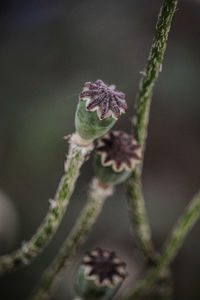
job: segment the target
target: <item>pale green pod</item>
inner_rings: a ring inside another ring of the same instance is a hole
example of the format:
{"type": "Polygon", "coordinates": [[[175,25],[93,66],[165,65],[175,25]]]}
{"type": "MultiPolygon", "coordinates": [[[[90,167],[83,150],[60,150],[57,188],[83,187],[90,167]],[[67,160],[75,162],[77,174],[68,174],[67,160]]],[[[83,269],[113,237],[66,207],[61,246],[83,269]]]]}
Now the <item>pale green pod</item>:
{"type": "Polygon", "coordinates": [[[115,254],[116,253],[98,248],[88,253],[83,257],[82,262],[78,268],[75,275],[75,289],[78,296],[85,300],[108,300],[112,298],[116,293],[120,287],[125,278],[127,274],[125,268],[126,264],[119,259],[115,254]]]}
{"type": "Polygon", "coordinates": [[[102,120],[100,120],[98,116],[96,111],[91,112],[86,110],[86,102],[80,100],[77,107],[75,118],[75,125],[76,131],[82,139],[87,140],[93,140],[98,138],[108,132],[113,126],[116,122],[117,120],[115,119],[111,116],[102,120]]]}
{"type": "Polygon", "coordinates": [[[105,185],[114,185],[119,184],[123,182],[130,176],[131,172],[132,171],[123,170],[120,172],[116,172],[114,171],[112,166],[103,166],[101,162],[101,156],[97,154],[95,154],[94,157],[94,164],[95,176],[105,185]]]}
{"type": "Polygon", "coordinates": [[[122,131],[111,131],[104,136],[100,138],[97,142],[96,152],[94,158],[94,164],[95,174],[98,179],[105,185],[115,185],[121,183],[127,179],[130,175],[138,163],[140,163],[141,157],[141,148],[132,136],[122,131]]]}
{"type": "Polygon", "coordinates": [[[76,112],[75,122],[76,131],[82,140],[91,141],[103,135],[109,131],[113,126],[122,113],[125,113],[127,106],[125,99],[125,94],[116,90],[115,85],[109,85],[105,84],[102,80],[98,80],[95,82],[86,82],[82,91],[79,96],[79,101],[76,112]]]}

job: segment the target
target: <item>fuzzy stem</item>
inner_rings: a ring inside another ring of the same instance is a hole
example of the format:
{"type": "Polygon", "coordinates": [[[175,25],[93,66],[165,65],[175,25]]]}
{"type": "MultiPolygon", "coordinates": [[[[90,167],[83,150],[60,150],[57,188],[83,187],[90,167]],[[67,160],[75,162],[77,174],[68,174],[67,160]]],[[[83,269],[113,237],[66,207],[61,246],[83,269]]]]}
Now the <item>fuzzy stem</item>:
{"type": "Polygon", "coordinates": [[[153,268],[148,272],[143,280],[139,283],[131,294],[125,299],[130,300],[135,299],[140,296],[146,291],[152,288],[154,284],[158,281],[161,275],[163,274],[178,252],[186,237],[198,219],[200,215],[200,191],[193,199],[189,204],[185,211],[183,215],[178,221],[171,233],[164,247],[159,260],[157,266],[153,268]]]}
{"type": "MultiPolygon", "coordinates": [[[[149,119],[150,106],[154,87],[157,78],[162,67],[162,63],[166,47],[169,32],[173,16],[175,12],[178,0],[164,0],[158,18],[155,35],[154,37],[147,64],[140,82],[138,95],[136,100],[135,113],[133,120],[133,124],[134,136],[141,146],[143,155],[144,155],[145,145],[147,134],[147,130],[149,119]]],[[[151,234],[141,187],[141,176],[143,163],[141,163],[133,173],[128,182],[128,201],[130,209],[130,216],[133,229],[135,233],[138,244],[144,254],[148,258],[152,259],[152,253],[154,255],[154,249],[151,240],[151,234]]]]}
{"type": "Polygon", "coordinates": [[[170,270],[169,270],[164,273],[164,276],[160,276],[159,279],[155,285],[152,291],[151,296],[155,297],[156,299],[163,300],[172,300],[173,298],[173,284],[172,275],[170,270]]]}
{"type": "Polygon", "coordinates": [[[106,187],[100,184],[98,180],[94,178],[90,186],[89,196],[87,202],[80,215],[75,225],[66,241],[59,252],[57,256],[51,265],[44,274],[41,280],[39,289],[35,295],[32,299],[37,300],[49,299],[49,297],[52,293],[56,287],[62,277],[63,273],[69,265],[80,247],[84,242],[87,236],[89,231],[92,227],[101,211],[104,203],[108,196],[112,195],[113,189],[108,186],[106,187]]]}
{"type": "Polygon", "coordinates": [[[151,238],[151,233],[144,201],[141,184],[141,179],[136,169],[132,174],[128,182],[128,192],[127,190],[129,209],[129,214],[132,227],[131,228],[133,234],[139,249],[141,250],[143,254],[148,260],[150,262],[155,263],[157,255],[154,249],[153,244],[151,238]]]}
{"type": "Polygon", "coordinates": [[[23,266],[31,263],[44,249],[50,241],[52,237],[55,233],[59,225],[66,210],[71,195],[74,189],[75,183],[79,175],[79,170],[93,148],[92,144],[85,146],[80,146],[75,143],[75,136],[77,135],[72,135],[70,142],[69,152],[65,166],[65,173],[60,182],[58,188],[56,195],[54,200],[50,200],[50,206],[46,216],[43,222],[33,237],[20,248],[9,255],[5,255],[0,257],[0,276],[8,272],[13,271],[23,266]]]}

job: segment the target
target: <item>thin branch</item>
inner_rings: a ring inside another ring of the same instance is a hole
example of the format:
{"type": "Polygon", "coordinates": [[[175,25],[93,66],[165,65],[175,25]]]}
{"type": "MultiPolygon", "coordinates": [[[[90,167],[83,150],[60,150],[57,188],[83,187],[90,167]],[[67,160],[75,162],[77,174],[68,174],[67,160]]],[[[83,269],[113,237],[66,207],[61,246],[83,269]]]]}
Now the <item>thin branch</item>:
{"type": "MultiPolygon", "coordinates": [[[[164,0],[157,22],[155,35],[153,41],[148,60],[147,65],[145,69],[139,86],[139,90],[136,101],[135,112],[133,120],[133,124],[134,136],[141,146],[143,155],[144,155],[145,145],[147,134],[147,130],[149,119],[150,106],[154,87],[156,81],[162,66],[163,59],[167,43],[168,36],[173,16],[175,12],[178,0],[164,0]]],[[[151,233],[146,211],[145,205],[142,192],[141,183],[142,164],[141,163],[134,172],[128,182],[128,200],[130,211],[130,217],[133,231],[135,232],[137,242],[146,257],[152,259],[152,254],[154,260],[155,253],[151,239],[151,233]]]]}
{"type": "Polygon", "coordinates": [[[40,288],[32,299],[37,300],[41,300],[48,299],[53,292],[57,286],[62,277],[63,273],[69,265],[80,247],[84,242],[88,234],[95,222],[102,209],[104,203],[108,196],[112,195],[113,189],[112,187],[106,187],[99,183],[99,181],[95,178],[92,182],[90,186],[89,196],[87,202],[80,215],[75,225],[66,241],[59,252],[57,256],[53,262],[44,274],[40,283],[40,288]]]}
{"type": "Polygon", "coordinates": [[[156,261],[157,255],[153,245],[151,237],[151,233],[144,201],[141,184],[141,179],[137,168],[137,170],[133,172],[128,182],[128,192],[127,190],[129,209],[129,217],[132,225],[131,229],[139,249],[141,250],[143,254],[148,260],[148,261],[153,263],[156,261]]]}
{"type": "Polygon", "coordinates": [[[85,146],[80,146],[75,143],[75,136],[74,134],[70,140],[70,145],[69,152],[65,166],[65,173],[60,182],[58,188],[56,195],[54,200],[50,200],[50,206],[46,216],[43,222],[33,237],[20,248],[9,255],[5,255],[0,257],[0,275],[13,271],[23,266],[31,263],[44,249],[50,241],[57,229],[66,210],[71,195],[74,189],[75,183],[79,175],[79,171],[82,165],[87,158],[93,148],[92,144],[85,146]]]}
{"type": "Polygon", "coordinates": [[[165,271],[175,257],[183,243],[188,234],[197,221],[200,215],[200,191],[193,199],[189,204],[185,211],[183,215],[179,220],[172,231],[164,247],[159,260],[156,267],[150,270],[145,277],[136,287],[132,293],[125,299],[128,300],[136,299],[140,296],[146,291],[152,288],[154,284],[158,281],[160,277],[165,271]]]}

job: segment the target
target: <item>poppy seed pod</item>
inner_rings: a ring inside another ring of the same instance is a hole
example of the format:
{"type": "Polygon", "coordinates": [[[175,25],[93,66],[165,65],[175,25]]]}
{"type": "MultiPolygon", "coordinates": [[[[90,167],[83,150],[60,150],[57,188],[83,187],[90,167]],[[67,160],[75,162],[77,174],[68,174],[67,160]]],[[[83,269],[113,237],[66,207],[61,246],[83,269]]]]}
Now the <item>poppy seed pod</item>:
{"type": "Polygon", "coordinates": [[[125,113],[127,106],[125,99],[125,94],[116,90],[116,85],[109,85],[105,84],[102,80],[98,80],[95,82],[86,82],[82,91],[79,96],[79,102],[76,113],[75,120],[75,124],[76,130],[80,137],[85,140],[93,140],[103,135],[110,130],[122,113],[125,113]]]}
{"type": "Polygon", "coordinates": [[[98,140],[94,162],[95,173],[97,177],[103,184],[107,185],[111,185],[118,184],[126,180],[131,173],[135,166],[140,162],[141,158],[141,148],[135,140],[132,135],[127,134],[123,131],[111,131],[104,136],[98,140]]]}
{"type": "Polygon", "coordinates": [[[119,259],[114,252],[107,251],[100,248],[95,249],[86,253],[83,258],[81,263],[79,266],[75,275],[75,288],[78,295],[84,299],[91,300],[107,300],[112,298],[119,288],[127,275],[126,269],[126,264],[119,259]]]}

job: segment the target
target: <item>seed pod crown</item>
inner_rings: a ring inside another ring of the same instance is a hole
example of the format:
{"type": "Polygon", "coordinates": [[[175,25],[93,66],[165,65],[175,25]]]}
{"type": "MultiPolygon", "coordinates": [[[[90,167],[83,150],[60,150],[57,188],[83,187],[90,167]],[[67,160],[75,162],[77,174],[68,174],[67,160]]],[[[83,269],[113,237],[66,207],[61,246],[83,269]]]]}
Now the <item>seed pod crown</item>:
{"type": "Polygon", "coordinates": [[[85,256],[83,257],[82,266],[84,267],[85,271],[86,278],[90,280],[94,280],[97,286],[106,286],[113,287],[124,280],[126,276],[126,264],[119,259],[116,255],[115,252],[111,252],[100,248],[96,248],[90,252],[87,252],[85,256]]]}
{"type": "Polygon", "coordinates": [[[111,114],[114,119],[118,119],[120,115],[126,111],[127,109],[127,105],[125,99],[125,94],[121,92],[116,90],[116,86],[113,84],[109,85],[105,84],[102,80],[98,80],[95,82],[85,82],[83,90],[80,94],[80,99],[84,101],[86,101],[86,109],[89,111],[97,111],[97,114],[100,120],[102,120],[110,116],[111,114]]]}
{"type": "Polygon", "coordinates": [[[82,91],[79,96],[79,102],[77,107],[75,119],[75,123],[76,131],[80,138],[86,141],[91,141],[102,136],[108,132],[113,126],[122,113],[125,113],[127,106],[125,99],[125,94],[117,90],[115,85],[109,85],[105,84],[102,80],[98,80],[94,82],[87,82],[85,83],[82,91]]]}
{"type": "Polygon", "coordinates": [[[98,140],[98,144],[96,148],[96,152],[101,156],[101,162],[102,166],[111,166],[114,172],[120,172],[123,170],[129,171],[133,170],[135,166],[140,160],[140,155],[141,149],[139,145],[135,140],[132,135],[130,135],[123,131],[111,131],[103,137],[98,140]]]}

